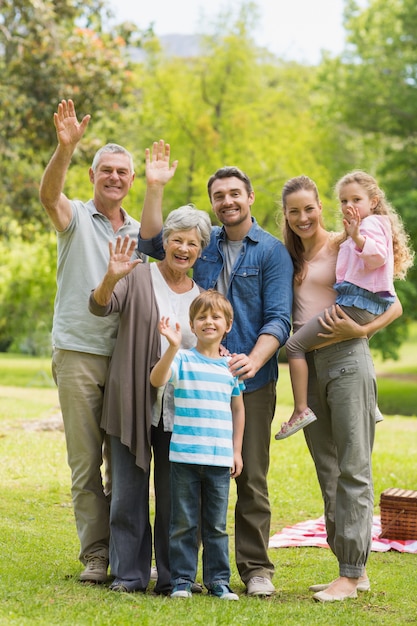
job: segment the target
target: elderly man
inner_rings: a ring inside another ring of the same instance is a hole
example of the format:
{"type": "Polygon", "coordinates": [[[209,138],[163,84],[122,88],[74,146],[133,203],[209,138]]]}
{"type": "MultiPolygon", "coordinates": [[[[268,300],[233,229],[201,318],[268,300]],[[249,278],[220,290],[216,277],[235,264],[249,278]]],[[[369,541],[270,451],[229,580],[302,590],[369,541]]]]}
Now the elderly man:
{"type": "MultiPolygon", "coordinates": [[[[78,122],[73,101],[62,100],[54,117],[58,145],[44,172],[40,187],[40,200],[57,232],[58,250],[57,288],[52,332],[53,348],[52,369],[58,389],[66,437],[68,463],[71,469],[73,503],[77,529],[81,547],[79,557],[85,568],[79,577],[82,582],[106,582],[109,557],[109,505],[110,483],[103,484],[101,469],[103,458],[104,433],[100,426],[105,380],[117,333],[118,314],[98,319],[87,310],[90,291],[97,285],[106,270],[109,256],[109,242],[116,242],[117,237],[136,237],[140,224],[126,213],[121,206],[133,183],[135,177],[132,156],[125,148],[116,144],[107,144],[96,153],[89,174],[93,189],[93,198],[86,202],[68,199],[63,190],[67,173],[73,154],[89,123],[90,114],[78,122]]],[[[172,177],[177,164],[169,165],[169,146],[160,141],[154,144],[152,157],[147,164],[148,189],[145,204],[156,199],[161,200],[164,184],[172,177]]]]}

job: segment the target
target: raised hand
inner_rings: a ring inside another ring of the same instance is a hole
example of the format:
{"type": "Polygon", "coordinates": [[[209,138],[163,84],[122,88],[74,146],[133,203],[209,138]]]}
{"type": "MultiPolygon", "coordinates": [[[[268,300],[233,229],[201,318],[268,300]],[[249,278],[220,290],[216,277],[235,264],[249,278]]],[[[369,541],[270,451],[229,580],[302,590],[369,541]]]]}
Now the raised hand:
{"type": "Polygon", "coordinates": [[[109,262],[107,272],[108,277],[117,281],[130,273],[141,261],[140,259],[131,260],[137,244],[136,240],[131,240],[129,236],[126,236],[122,239],[119,235],[114,246],[112,242],[109,242],[109,262]]]}
{"type": "Polygon", "coordinates": [[[56,130],[58,142],[62,147],[70,147],[74,149],[77,144],[81,139],[90,120],[91,116],[86,114],[80,123],[77,118],[73,101],[70,98],[68,101],[63,100],[59,103],[57,111],[54,115],[54,123],[56,130]]]}
{"type": "Polygon", "coordinates": [[[159,323],[158,327],[160,334],[166,338],[172,347],[180,347],[182,337],[180,324],[176,323],[174,329],[170,325],[169,318],[162,317],[159,323]]]}
{"type": "Polygon", "coordinates": [[[360,213],[358,209],[354,207],[351,207],[343,220],[343,224],[345,229],[346,234],[354,239],[357,238],[360,233],[359,227],[360,229],[361,220],[360,213]]]}
{"type": "Polygon", "coordinates": [[[149,186],[156,185],[164,185],[172,179],[175,173],[178,163],[177,159],[170,164],[170,145],[165,143],[162,139],[158,142],[154,142],[151,151],[148,147],[145,151],[145,169],[147,185],[149,186]]]}

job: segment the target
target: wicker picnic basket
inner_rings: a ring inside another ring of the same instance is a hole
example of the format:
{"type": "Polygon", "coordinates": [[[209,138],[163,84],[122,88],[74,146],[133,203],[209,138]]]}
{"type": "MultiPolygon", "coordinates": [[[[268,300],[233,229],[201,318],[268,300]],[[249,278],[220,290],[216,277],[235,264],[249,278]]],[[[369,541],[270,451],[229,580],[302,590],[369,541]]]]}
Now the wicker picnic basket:
{"type": "Polygon", "coordinates": [[[382,492],[380,499],[381,527],[381,531],[380,538],[385,538],[397,540],[417,540],[417,491],[394,488],[390,488],[382,492]]]}

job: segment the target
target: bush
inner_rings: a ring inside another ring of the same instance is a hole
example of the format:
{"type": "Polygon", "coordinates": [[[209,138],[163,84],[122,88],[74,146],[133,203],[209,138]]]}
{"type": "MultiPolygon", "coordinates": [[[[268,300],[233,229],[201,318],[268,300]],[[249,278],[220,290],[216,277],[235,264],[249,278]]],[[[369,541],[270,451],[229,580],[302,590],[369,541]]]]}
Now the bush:
{"type": "Polygon", "coordinates": [[[35,355],[44,355],[50,352],[50,335],[52,324],[53,306],[56,289],[56,241],[54,233],[50,232],[38,237],[34,242],[29,243],[20,239],[0,243],[0,255],[2,259],[3,269],[0,281],[0,346],[3,350],[7,350],[35,355]]]}
{"type": "Polygon", "coordinates": [[[416,416],[417,412],[417,393],[416,376],[405,377],[405,378],[378,376],[378,404],[382,414],[393,415],[416,416]]]}

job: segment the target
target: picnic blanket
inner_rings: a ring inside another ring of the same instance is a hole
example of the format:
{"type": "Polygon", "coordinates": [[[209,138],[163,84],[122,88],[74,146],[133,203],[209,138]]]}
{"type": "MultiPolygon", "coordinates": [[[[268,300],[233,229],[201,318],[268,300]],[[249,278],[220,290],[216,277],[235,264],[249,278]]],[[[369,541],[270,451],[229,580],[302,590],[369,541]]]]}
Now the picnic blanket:
{"type": "MultiPolygon", "coordinates": [[[[324,520],[323,516],[319,518],[298,523],[292,526],[285,527],[282,531],[275,534],[269,539],[269,548],[298,547],[318,547],[329,548],[327,541],[327,537],[324,520]]],[[[409,553],[417,553],[417,540],[395,540],[380,538],[379,536],[381,532],[380,516],[374,516],[372,530],[372,551],[381,552],[392,550],[409,553]]]]}

